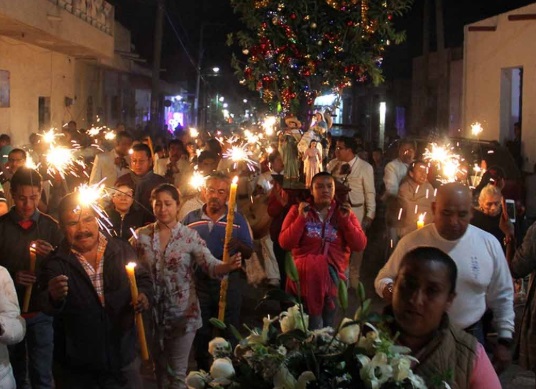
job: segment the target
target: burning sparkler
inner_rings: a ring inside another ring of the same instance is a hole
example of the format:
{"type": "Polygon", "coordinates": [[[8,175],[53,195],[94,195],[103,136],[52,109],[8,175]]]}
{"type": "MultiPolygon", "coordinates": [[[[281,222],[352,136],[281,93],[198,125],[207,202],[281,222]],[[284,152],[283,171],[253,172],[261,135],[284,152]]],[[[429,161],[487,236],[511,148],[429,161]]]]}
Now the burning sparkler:
{"type": "Polygon", "coordinates": [[[190,137],[193,138],[197,138],[199,135],[199,131],[195,128],[191,128],[189,129],[190,137]]]}
{"type": "Polygon", "coordinates": [[[205,182],[205,178],[199,171],[195,170],[192,175],[189,182],[190,186],[197,190],[198,192],[204,186],[205,182]]]}
{"type": "Polygon", "coordinates": [[[428,162],[436,165],[441,173],[442,179],[439,180],[444,183],[449,182],[453,182],[455,181],[461,165],[460,163],[461,159],[460,155],[454,153],[448,146],[440,146],[434,143],[431,144],[431,149],[426,148],[425,152],[423,154],[423,159],[428,162]]]}
{"type": "Polygon", "coordinates": [[[267,116],[263,121],[262,126],[266,135],[270,136],[274,134],[274,128],[277,122],[277,117],[273,116],[267,116]]]}
{"type": "MultiPolygon", "coordinates": [[[[233,145],[223,154],[223,159],[230,159],[233,163],[233,167],[235,170],[239,162],[244,162],[250,171],[255,171],[254,166],[256,163],[251,157],[253,153],[247,149],[247,144],[237,146],[233,145]]],[[[228,141],[232,144],[233,138],[228,141]]]]}
{"type": "Polygon", "coordinates": [[[481,123],[477,122],[476,122],[472,124],[471,125],[471,132],[473,136],[478,137],[482,133],[483,129],[481,123]]]}
{"type": "Polygon", "coordinates": [[[50,144],[55,144],[57,140],[57,138],[63,136],[63,134],[58,132],[55,128],[52,128],[42,134],[39,134],[44,142],[50,144]]]}
{"type": "MultiPolygon", "coordinates": [[[[79,195],[79,201],[80,207],[85,207],[92,208],[97,216],[97,221],[100,227],[113,235],[113,225],[104,211],[99,204],[99,200],[105,196],[105,187],[103,183],[104,179],[98,183],[93,185],[83,184],[76,189],[79,195]]],[[[76,211],[80,211],[79,207],[76,211]]]]}
{"type": "Polygon", "coordinates": [[[75,176],[79,176],[76,170],[77,167],[85,167],[84,161],[77,160],[74,155],[74,149],[58,146],[52,146],[51,146],[46,154],[46,159],[48,167],[48,170],[51,175],[56,175],[53,173],[58,173],[63,179],[67,174],[71,174],[75,176]]]}

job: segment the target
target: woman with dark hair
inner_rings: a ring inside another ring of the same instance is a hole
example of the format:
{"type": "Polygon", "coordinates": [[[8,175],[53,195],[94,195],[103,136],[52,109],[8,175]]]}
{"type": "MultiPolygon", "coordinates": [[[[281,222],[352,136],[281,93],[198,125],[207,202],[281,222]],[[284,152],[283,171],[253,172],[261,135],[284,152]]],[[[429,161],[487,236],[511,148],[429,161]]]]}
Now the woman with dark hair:
{"type": "Polygon", "coordinates": [[[441,250],[431,247],[419,247],[407,253],[403,258],[394,284],[392,305],[389,309],[394,317],[393,332],[399,334],[398,343],[411,349],[411,353],[419,362],[413,369],[415,373],[421,376],[429,387],[435,387],[443,383],[445,387],[455,387],[461,389],[500,389],[501,385],[490,361],[483,347],[472,335],[450,325],[447,312],[456,296],[457,267],[452,258],[441,250]]]}
{"type": "Polygon", "coordinates": [[[205,243],[196,231],[185,226],[178,222],[177,217],[179,202],[179,193],[175,186],[165,183],[152,190],[151,202],[157,222],[138,229],[130,242],[137,251],[140,261],[144,261],[150,267],[155,289],[153,316],[156,333],[153,346],[153,355],[155,362],[157,379],[159,388],[167,387],[171,389],[186,388],[184,383],[190,349],[196,332],[201,326],[202,322],[194,278],[194,266],[199,267],[213,277],[219,277],[241,266],[241,259],[239,255],[232,257],[231,261],[225,264],[212,256],[205,243]],[[170,386],[164,385],[166,375],[170,386]]]}

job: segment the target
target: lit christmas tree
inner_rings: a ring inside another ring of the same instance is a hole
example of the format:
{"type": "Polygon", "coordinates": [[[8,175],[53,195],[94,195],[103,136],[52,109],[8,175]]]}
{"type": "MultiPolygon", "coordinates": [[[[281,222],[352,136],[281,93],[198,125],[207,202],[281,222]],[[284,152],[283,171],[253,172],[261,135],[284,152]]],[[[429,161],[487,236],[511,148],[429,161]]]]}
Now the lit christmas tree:
{"type": "Polygon", "coordinates": [[[381,66],[384,48],[390,44],[397,44],[405,39],[405,33],[396,31],[393,25],[393,17],[401,15],[410,8],[411,0],[230,0],[248,29],[230,36],[229,43],[237,42],[241,47],[244,59],[233,57],[233,63],[242,84],[260,92],[264,101],[268,103],[280,102],[284,111],[296,111],[301,104],[311,105],[319,94],[328,90],[339,93],[353,82],[363,82],[370,79],[376,85],[383,81],[381,66]]]}

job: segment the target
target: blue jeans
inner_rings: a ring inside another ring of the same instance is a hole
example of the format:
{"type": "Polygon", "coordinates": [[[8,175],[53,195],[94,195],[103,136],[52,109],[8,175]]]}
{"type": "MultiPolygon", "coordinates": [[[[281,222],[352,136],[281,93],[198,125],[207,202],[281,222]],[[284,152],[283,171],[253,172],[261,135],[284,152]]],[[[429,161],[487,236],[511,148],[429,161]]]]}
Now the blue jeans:
{"type": "Polygon", "coordinates": [[[9,347],[10,359],[14,374],[18,389],[49,389],[53,387],[52,371],[53,345],[53,318],[40,312],[36,316],[26,319],[26,335],[22,342],[9,347]]]}

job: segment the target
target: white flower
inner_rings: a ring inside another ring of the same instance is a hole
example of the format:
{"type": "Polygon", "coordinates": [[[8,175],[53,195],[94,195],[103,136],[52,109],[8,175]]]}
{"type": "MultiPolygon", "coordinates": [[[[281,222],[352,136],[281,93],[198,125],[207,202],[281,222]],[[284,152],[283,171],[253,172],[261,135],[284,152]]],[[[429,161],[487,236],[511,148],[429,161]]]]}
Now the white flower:
{"type": "Polygon", "coordinates": [[[424,381],[420,376],[416,375],[412,372],[410,372],[408,379],[411,382],[413,389],[427,389],[427,387],[424,381]]]}
{"type": "Polygon", "coordinates": [[[298,305],[293,305],[295,306],[289,308],[286,312],[282,312],[279,317],[280,321],[281,329],[283,333],[296,329],[300,329],[304,332],[307,332],[309,322],[309,318],[307,314],[303,313],[303,321],[302,318],[302,314],[298,305]]]}
{"type": "Polygon", "coordinates": [[[273,379],[274,389],[296,389],[297,381],[294,377],[289,371],[286,366],[282,365],[275,375],[273,379]]]}
{"type": "Polygon", "coordinates": [[[305,371],[299,376],[297,384],[296,389],[306,389],[307,384],[311,381],[315,381],[316,380],[316,376],[310,371],[305,371]]]}
{"type": "Polygon", "coordinates": [[[396,382],[400,382],[404,380],[409,377],[411,370],[411,360],[403,356],[394,358],[391,362],[391,366],[393,367],[393,378],[396,382]]]}
{"type": "Polygon", "coordinates": [[[232,377],[235,373],[235,371],[231,361],[229,358],[219,358],[214,360],[210,369],[211,376],[215,379],[228,379],[232,377]]]}
{"type": "Polygon", "coordinates": [[[196,371],[191,371],[186,378],[185,382],[188,388],[189,389],[204,389],[207,383],[207,377],[204,373],[196,371]]]}
{"type": "Polygon", "coordinates": [[[208,348],[209,353],[215,358],[217,358],[231,353],[232,347],[231,349],[231,344],[225,339],[221,337],[217,337],[212,339],[209,343],[208,348]]]}
{"type": "Polygon", "coordinates": [[[359,336],[360,332],[360,328],[358,324],[348,325],[344,327],[345,323],[352,322],[352,320],[348,318],[344,318],[341,324],[341,329],[338,334],[337,337],[340,341],[346,344],[352,344],[357,343],[359,336]]]}
{"type": "Polygon", "coordinates": [[[365,349],[369,354],[373,354],[376,350],[376,346],[381,342],[378,335],[375,331],[369,331],[366,335],[366,336],[360,338],[358,343],[358,347],[361,348],[365,349]]]}
{"type": "Polygon", "coordinates": [[[392,377],[393,368],[388,364],[388,360],[386,354],[382,353],[377,353],[373,358],[368,364],[363,366],[360,370],[360,376],[368,387],[372,389],[377,389],[379,388],[392,377]]]}

